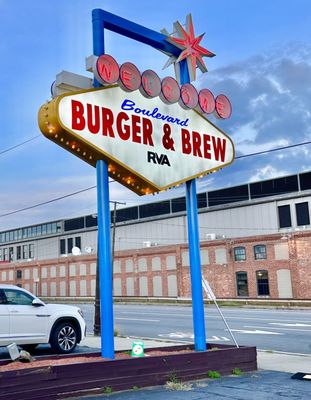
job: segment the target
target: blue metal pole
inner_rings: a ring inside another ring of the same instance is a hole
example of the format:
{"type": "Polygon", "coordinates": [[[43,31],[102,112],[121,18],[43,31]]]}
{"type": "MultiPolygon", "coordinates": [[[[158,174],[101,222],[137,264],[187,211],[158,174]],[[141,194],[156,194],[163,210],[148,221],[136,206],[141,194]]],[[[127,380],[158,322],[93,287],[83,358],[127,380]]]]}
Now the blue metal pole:
{"type": "MultiPolygon", "coordinates": [[[[97,178],[97,192],[98,214],[98,250],[99,272],[100,300],[101,339],[101,353],[103,358],[114,358],[114,337],[113,314],[112,279],[112,270],[110,236],[110,222],[109,191],[108,166],[106,161],[102,160],[98,160],[96,164],[97,178]]],[[[93,53],[98,56],[104,53],[104,27],[98,10],[93,10],[92,16],[93,30],[93,53]]],[[[93,85],[96,87],[100,86],[96,80],[93,85]]]]}
{"type": "MultiPolygon", "coordinates": [[[[204,317],[204,308],[202,284],[200,249],[200,244],[198,224],[197,198],[196,189],[196,182],[194,179],[186,182],[186,195],[187,217],[189,248],[192,297],[193,323],[195,348],[196,351],[205,351],[206,349],[205,322],[204,317]]],[[[186,63],[185,61],[181,63],[180,70],[180,76],[181,84],[189,83],[190,79],[186,63]]]]}

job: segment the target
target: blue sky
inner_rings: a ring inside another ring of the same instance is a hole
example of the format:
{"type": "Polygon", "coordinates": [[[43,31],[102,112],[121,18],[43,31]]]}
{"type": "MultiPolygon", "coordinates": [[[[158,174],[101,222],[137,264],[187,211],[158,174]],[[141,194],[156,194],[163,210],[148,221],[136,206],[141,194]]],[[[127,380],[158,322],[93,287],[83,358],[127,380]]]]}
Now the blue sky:
{"type": "MultiPolygon", "coordinates": [[[[50,98],[50,86],[58,72],[65,70],[92,77],[85,69],[85,58],[92,53],[91,12],[93,8],[101,8],[158,31],[165,27],[170,32],[176,19],[183,23],[187,14],[191,11],[196,35],[206,32],[201,45],[217,55],[212,59],[204,58],[209,72],[199,76],[195,85],[211,89],[215,94],[223,92],[232,100],[233,116],[227,121],[213,121],[234,139],[237,155],[311,140],[311,2],[307,0],[273,0],[269,1],[247,0],[227,0],[220,2],[201,0],[192,2],[188,0],[147,2],[135,0],[102,1],[96,0],[0,0],[0,35],[1,67],[0,76],[0,115],[1,131],[0,152],[40,134],[37,124],[37,113],[40,105],[50,98]]],[[[93,186],[96,182],[95,169],[89,166],[46,139],[42,136],[14,150],[0,154],[0,215],[93,186]]],[[[232,166],[198,181],[198,191],[222,187],[299,172],[311,169],[311,144],[293,149],[237,161],[232,166]]],[[[81,194],[44,206],[0,218],[0,231],[24,225],[96,212],[96,190],[92,189],[81,194]]],[[[106,52],[114,56],[120,64],[125,61],[134,62],[140,70],[153,69],[162,77],[173,74],[173,69],[161,70],[167,59],[165,55],[134,41],[106,32],[106,52]]],[[[110,183],[110,198],[130,205],[161,199],[163,195],[139,197],[116,183],[110,183]]],[[[183,194],[183,187],[165,193],[164,196],[175,196],[183,194]]]]}

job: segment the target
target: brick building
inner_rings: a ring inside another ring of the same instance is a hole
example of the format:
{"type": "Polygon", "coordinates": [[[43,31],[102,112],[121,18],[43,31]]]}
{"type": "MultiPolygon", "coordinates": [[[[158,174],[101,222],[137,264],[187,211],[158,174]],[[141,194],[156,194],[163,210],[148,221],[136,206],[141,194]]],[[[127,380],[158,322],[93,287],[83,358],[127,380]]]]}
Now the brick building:
{"type": "MultiPolygon", "coordinates": [[[[254,236],[236,239],[224,239],[201,242],[201,256],[202,272],[218,298],[231,298],[311,299],[311,233],[308,231],[289,234],[278,234],[254,236]]],[[[113,271],[114,275],[114,295],[125,297],[131,296],[187,298],[191,296],[190,275],[188,248],[186,244],[152,247],[133,250],[116,251],[113,271]]],[[[0,282],[15,283],[43,297],[95,297],[96,275],[96,256],[91,254],[36,261],[31,260],[23,263],[0,263],[0,282]]]]}
{"type": "MultiPolygon", "coordinates": [[[[202,272],[219,298],[280,298],[311,299],[311,235],[310,214],[311,192],[311,171],[294,175],[201,193],[197,195],[202,272]]],[[[184,196],[116,210],[115,229],[114,295],[121,296],[190,297],[188,242],[186,220],[186,201],[184,196]]],[[[96,283],[97,227],[97,214],[21,227],[0,232],[0,282],[16,283],[42,296],[79,297],[94,296],[96,283]]]]}

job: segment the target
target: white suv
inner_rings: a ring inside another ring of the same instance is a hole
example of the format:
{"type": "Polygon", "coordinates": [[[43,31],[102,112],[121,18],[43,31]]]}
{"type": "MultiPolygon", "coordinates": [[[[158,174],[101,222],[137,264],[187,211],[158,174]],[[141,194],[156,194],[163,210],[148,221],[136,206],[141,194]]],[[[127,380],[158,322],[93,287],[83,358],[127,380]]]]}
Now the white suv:
{"type": "Polygon", "coordinates": [[[21,346],[27,350],[32,350],[39,344],[50,343],[53,350],[59,353],[69,353],[73,351],[77,344],[85,337],[86,329],[86,325],[81,310],[77,307],[65,305],[53,304],[45,304],[38,298],[26,290],[13,285],[0,284],[0,346],[6,346],[13,342],[21,346]]]}

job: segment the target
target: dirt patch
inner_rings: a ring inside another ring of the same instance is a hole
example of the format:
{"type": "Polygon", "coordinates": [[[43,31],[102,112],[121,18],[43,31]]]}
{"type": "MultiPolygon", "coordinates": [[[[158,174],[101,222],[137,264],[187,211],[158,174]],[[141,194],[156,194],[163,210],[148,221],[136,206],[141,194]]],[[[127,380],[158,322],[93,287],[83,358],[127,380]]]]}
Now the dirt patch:
{"type": "MultiPolygon", "coordinates": [[[[30,368],[49,367],[58,365],[62,365],[84,363],[98,362],[107,361],[112,361],[109,359],[103,358],[100,356],[82,356],[69,357],[67,356],[63,358],[53,359],[41,359],[39,358],[33,361],[29,362],[23,362],[16,360],[17,361],[8,362],[8,364],[0,366],[0,372],[15,370],[25,369],[30,368]]],[[[172,351],[154,350],[145,352],[145,357],[154,356],[164,356],[176,354],[187,353],[192,353],[194,350],[186,349],[181,350],[172,351]]],[[[115,354],[115,359],[125,359],[134,358],[127,352],[120,352],[115,354]]]]}

